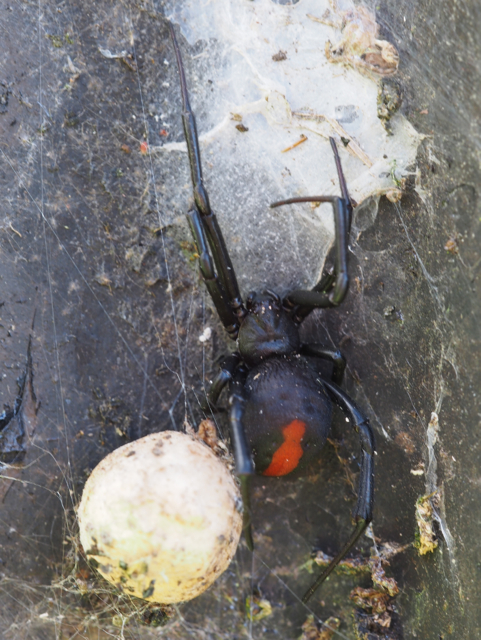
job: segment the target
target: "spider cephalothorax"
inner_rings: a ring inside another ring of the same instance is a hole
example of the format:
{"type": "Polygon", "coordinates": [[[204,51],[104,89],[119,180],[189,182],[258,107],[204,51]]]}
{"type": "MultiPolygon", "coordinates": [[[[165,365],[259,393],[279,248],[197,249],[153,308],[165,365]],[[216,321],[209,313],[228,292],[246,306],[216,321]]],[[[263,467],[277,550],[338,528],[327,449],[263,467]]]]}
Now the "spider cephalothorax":
{"type": "Polygon", "coordinates": [[[300,347],[300,340],[298,327],[291,317],[282,306],[281,300],[277,295],[270,292],[263,292],[263,294],[251,293],[246,300],[247,313],[240,326],[237,340],[239,352],[243,360],[249,365],[255,365],[273,355],[288,355],[298,352],[300,347]]]}
{"type": "Polygon", "coordinates": [[[244,305],[230,257],[215,215],[211,210],[207,193],[203,184],[199,145],[194,116],[190,105],[179,47],[172,26],[171,33],[179,69],[183,108],[182,115],[185,136],[188,148],[194,195],[194,204],[187,217],[199,258],[199,269],[220,319],[230,337],[237,342],[238,350],[225,358],[207,394],[205,408],[215,409],[222,390],[229,385],[229,420],[232,445],[244,503],[244,531],[248,547],[254,548],[250,522],[249,481],[254,472],[266,476],[283,476],[306,469],[324,444],[330,428],[333,401],[342,409],[358,434],[362,453],[361,458],[358,499],[353,515],[356,524],[352,535],[336,557],[305,594],[304,601],[309,598],[356,542],[372,519],[374,438],[367,419],[354,402],[340,387],[346,363],[340,352],[317,344],[301,344],[298,326],[313,309],[334,307],[342,303],[348,288],[347,255],[352,208],[335,140],[330,138],[342,196],[311,196],[280,201],[270,207],[299,202],[328,202],[333,207],[335,226],[335,257],[333,269],[325,273],[313,290],[294,290],[283,299],[270,291],[249,294],[244,305]],[[333,364],[332,377],[328,381],[320,374],[319,359],[327,360],[333,364]]]}

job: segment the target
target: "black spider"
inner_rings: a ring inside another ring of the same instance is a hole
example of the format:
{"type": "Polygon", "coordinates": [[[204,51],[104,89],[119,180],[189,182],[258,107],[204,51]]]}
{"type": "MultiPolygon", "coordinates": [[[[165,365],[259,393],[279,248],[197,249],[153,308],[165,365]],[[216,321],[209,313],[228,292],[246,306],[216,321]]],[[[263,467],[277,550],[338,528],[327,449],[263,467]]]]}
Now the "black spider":
{"type": "Polygon", "coordinates": [[[240,480],[244,505],[244,532],[248,548],[253,549],[250,521],[249,479],[255,473],[267,476],[281,476],[308,466],[324,444],[330,428],[333,401],[340,406],[358,434],[362,451],[358,497],[354,513],[355,529],[344,547],[304,595],[303,602],[307,601],[356,542],[372,519],[374,437],[367,419],[354,402],[340,387],[345,367],[345,360],[339,351],[325,348],[318,344],[301,344],[298,326],[314,308],[334,307],[342,303],[348,288],[347,256],[352,209],[335,141],[330,139],[336,165],[342,196],[317,196],[291,199],[273,203],[271,207],[298,202],[329,202],[333,207],[335,223],[335,262],[332,271],[324,273],[319,283],[311,290],[295,290],[282,299],[270,291],[250,294],[244,304],[240,294],[235,274],[216,216],[211,210],[207,193],[203,184],[200,151],[194,115],[190,105],[181,57],[174,30],[171,24],[170,29],[178,65],[183,106],[182,117],[193,183],[194,205],[187,217],[199,257],[200,272],[222,323],[232,339],[237,341],[238,350],[224,359],[207,395],[208,406],[214,407],[224,386],[229,385],[229,422],[237,474],[240,480]],[[330,381],[322,379],[313,359],[320,358],[333,362],[333,373],[330,381]]]}

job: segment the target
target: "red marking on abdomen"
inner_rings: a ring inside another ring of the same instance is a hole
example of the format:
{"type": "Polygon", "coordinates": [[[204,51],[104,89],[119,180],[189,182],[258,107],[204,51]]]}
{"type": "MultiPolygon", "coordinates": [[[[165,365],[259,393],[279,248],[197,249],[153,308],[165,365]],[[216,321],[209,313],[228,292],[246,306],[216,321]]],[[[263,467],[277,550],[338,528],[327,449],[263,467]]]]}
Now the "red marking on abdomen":
{"type": "Polygon", "coordinates": [[[306,429],[305,423],[296,419],[282,429],[284,441],[281,445],[275,452],[269,465],[262,475],[269,476],[282,476],[288,474],[296,468],[303,453],[301,442],[306,429]]]}

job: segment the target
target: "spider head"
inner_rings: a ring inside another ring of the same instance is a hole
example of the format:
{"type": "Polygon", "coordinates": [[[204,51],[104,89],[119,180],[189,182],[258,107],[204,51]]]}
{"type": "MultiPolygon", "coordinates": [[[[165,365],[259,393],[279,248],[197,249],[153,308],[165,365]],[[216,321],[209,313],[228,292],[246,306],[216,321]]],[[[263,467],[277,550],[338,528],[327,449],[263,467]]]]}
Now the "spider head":
{"type": "Polygon", "coordinates": [[[265,291],[260,294],[251,292],[246,301],[247,314],[240,327],[238,338],[238,347],[243,360],[249,365],[255,365],[271,356],[288,355],[298,352],[300,348],[300,339],[297,326],[282,306],[279,296],[270,291],[265,291]]]}

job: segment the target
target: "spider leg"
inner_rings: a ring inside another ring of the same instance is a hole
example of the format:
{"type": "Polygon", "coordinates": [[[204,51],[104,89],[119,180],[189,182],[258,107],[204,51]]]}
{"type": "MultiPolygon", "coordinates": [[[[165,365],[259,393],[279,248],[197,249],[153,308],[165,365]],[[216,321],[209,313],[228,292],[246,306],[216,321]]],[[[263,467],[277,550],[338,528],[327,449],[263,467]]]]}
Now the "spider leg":
{"type": "Polygon", "coordinates": [[[241,360],[239,353],[233,353],[222,360],[220,364],[220,370],[212,382],[204,400],[201,404],[202,411],[207,411],[216,409],[218,399],[222,391],[228,382],[232,379],[236,369],[241,360]]]}
{"type": "Polygon", "coordinates": [[[362,452],[358,494],[357,503],[353,513],[353,518],[356,524],[353,532],[339,553],[312,585],[304,595],[302,601],[307,602],[317,589],[356,543],[372,519],[373,498],[374,494],[373,487],[375,445],[374,436],[368,420],[349,396],[335,384],[323,380],[323,384],[332,400],[337,404],[349,418],[354,430],[358,433],[362,452]]]}
{"type": "Polygon", "coordinates": [[[244,367],[239,367],[229,385],[230,395],[229,400],[230,408],[229,421],[231,434],[231,438],[236,466],[236,474],[240,481],[243,504],[243,530],[248,549],[252,551],[254,547],[251,524],[250,487],[250,478],[255,472],[255,468],[252,459],[243,424],[243,419],[245,404],[245,388],[244,388],[247,372],[244,367]]]}
{"type": "Polygon", "coordinates": [[[239,326],[238,319],[229,303],[224,289],[215,271],[211,256],[210,255],[205,232],[200,214],[196,208],[187,213],[187,218],[197,251],[199,268],[201,276],[211,297],[217,312],[222,323],[229,335],[234,339],[237,337],[239,326]]]}
{"type": "MultiPolygon", "coordinates": [[[[219,281],[216,285],[208,285],[209,292],[224,325],[232,338],[236,338],[239,323],[246,314],[243,304],[234,270],[223,236],[215,215],[211,210],[208,195],[203,182],[200,149],[195,119],[190,103],[182,60],[173,25],[169,24],[170,31],[177,62],[179,72],[182,97],[182,118],[185,138],[187,146],[194,194],[195,210],[189,213],[189,222],[199,255],[205,258],[207,245],[206,238],[211,250],[219,281]],[[236,329],[231,329],[231,318],[227,319],[229,308],[235,321],[236,329]],[[203,234],[204,244],[197,244],[203,234]]],[[[209,276],[212,281],[213,269],[209,269],[209,276]]],[[[201,272],[207,283],[201,264],[201,272]]]]}
{"type": "Polygon", "coordinates": [[[322,308],[338,306],[343,300],[347,292],[348,286],[347,260],[348,248],[348,217],[347,204],[345,200],[336,196],[314,196],[302,198],[295,198],[271,204],[271,207],[300,202],[329,202],[333,205],[335,228],[335,261],[333,274],[328,274],[311,290],[296,290],[289,293],[283,302],[288,309],[296,306],[305,307],[307,312],[303,314],[304,318],[313,308],[322,308]]]}
{"type": "Polygon", "coordinates": [[[352,206],[342,168],[337,146],[333,138],[330,138],[331,147],[333,151],[342,197],[330,196],[312,196],[291,198],[271,204],[271,208],[283,205],[304,202],[330,202],[333,208],[335,227],[335,262],[333,271],[325,273],[317,285],[311,290],[296,290],[288,294],[284,301],[284,306],[292,311],[293,316],[299,323],[315,308],[323,308],[337,306],[342,302],[347,292],[349,282],[347,270],[348,242],[352,216],[352,206]]]}
{"type": "Polygon", "coordinates": [[[352,204],[351,199],[348,192],[347,185],[343,171],[341,162],[337,146],[334,139],[331,137],[329,138],[334,157],[334,158],[343,200],[347,201],[347,208],[348,216],[347,218],[348,228],[347,232],[349,236],[352,220],[353,207],[352,204]]]}
{"type": "Polygon", "coordinates": [[[319,344],[313,343],[309,344],[304,344],[301,346],[300,353],[306,356],[311,356],[321,358],[332,362],[333,368],[331,379],[336,385],[341,385],[346,366],[346,361],[340,351],[332,349],[326,348],[319,344]]]}

